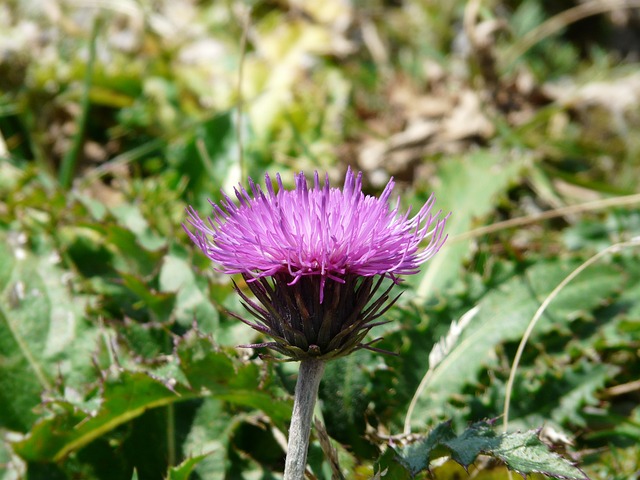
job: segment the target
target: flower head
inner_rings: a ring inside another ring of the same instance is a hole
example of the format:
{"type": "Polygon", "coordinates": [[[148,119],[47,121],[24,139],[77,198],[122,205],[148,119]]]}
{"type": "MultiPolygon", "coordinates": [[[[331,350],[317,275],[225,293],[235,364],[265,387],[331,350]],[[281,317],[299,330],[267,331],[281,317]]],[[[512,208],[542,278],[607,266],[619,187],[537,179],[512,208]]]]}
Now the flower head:
{"type": "Polygon", "coordinates": [[[391,179],[379,198],[362,193],[362,174],[355,175],[349,168],[342,189],[331,188],[327,175],[322,185],[317,171],[311,188],[303,172],[295,176],[295,190],[285,190],[280,177],[276,175],[277,193],[269,176],[265,176],[266,192],[249,178],[251,194],[241,187],[235,190],[238,205],[225,195],[220,205],[212,203],[213,216],[205,221],[189,206],[185,232],[225,274],[241,274],[260,304],[254,302],[238,289],[246,307],[261,323],[250,326],[273,337],[276,343],[261,344],[297,359],[307,356],[340,356],[358,348],[368,347],[360,342],[388,307],[390,286],[376,299],[375,294],[385,277],[399,283],[399,276],[417,273],[421,264],[433,256],[447,239],[443,234],[446,218],[440,218],[441,212],[431,213],[436,199],[432,195],[415,216],[409,219],[410,211],[399,213],[399,198],[392,210],[388,203],[394,184],[391,179]],[[423,250],[419,245],[428,237],[428,243],[423,250]]]}

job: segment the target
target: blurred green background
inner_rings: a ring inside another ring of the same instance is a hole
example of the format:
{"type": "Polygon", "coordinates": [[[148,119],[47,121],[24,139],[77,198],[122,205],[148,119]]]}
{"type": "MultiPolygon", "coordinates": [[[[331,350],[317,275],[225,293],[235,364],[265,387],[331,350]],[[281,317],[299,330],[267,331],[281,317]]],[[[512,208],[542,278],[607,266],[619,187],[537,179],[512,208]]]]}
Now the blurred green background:
{"type": "MultiPolygon", "coordinates": [[[[278,478],[283,466],[282,442],[290,412],[296,365],[262,360],[255,351],[236,349],[235,345],[261,341],[255,332],[225,312],[244,313],[229,278],[213,272],[209,261],[191,245],[181,227],[187,204],[206,214],[223,189],[280,172],[286,186],[292,186],[294,172],[326,171],[337,187],[348,165],[363,173],[367,193],[378,194],[393,175],[403,207],[417,210],[434,190],[438,208],[451,213],[448,245],[415,276],[405,279],[400,304],[387,314],[393,322],[372,332],[398,357],[362,351],[328,365],[317,411],[335,448],[345,478],[371,478],[389,437],[401,443],[405,421],[420,435],[447,418],[459,430],[470,422],[502,415],[510,367],[519,342],[536,309],[565,276],[596,253],[618,242],[632,242],[640,233],[640,3],[636,1],[383,1],[7,0],[0,4],[0,429],[0,477],[6,479],[278,478]],[[455,321],[476,304],[481,309],[435,366],[407,421],[408,405],[429,368],[429,352],[455,321]]],[[[632,479],[640,472],[640,266],[637,246],[632,243],[590,266],[564,289],[539,322],[525,351],[513,389],[510,430],[548,426],[571,441],[549,441],[593,478],[632,479]]],[[[332,478],[332,471],[317,437],[313,439],[309,465],[316,479],[332,478]]],[[[472,469],[473,478],[507,478],[504,467],[479,460],[472,469]]],[[[433,471],[433,479],[466,478],[464,471],[450,462],[433,471]]]]}

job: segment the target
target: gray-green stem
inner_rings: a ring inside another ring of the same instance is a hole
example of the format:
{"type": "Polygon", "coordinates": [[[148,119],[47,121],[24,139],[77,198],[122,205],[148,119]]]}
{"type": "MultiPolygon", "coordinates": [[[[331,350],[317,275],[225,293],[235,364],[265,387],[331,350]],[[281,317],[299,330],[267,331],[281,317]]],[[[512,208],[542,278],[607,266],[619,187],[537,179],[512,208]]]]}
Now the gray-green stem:
{"type": "Polygon", "coordinates": [[[284,480],[303,480],[305,471],[312,418],[320,382],[325,368],[325,362],[317,359],[306,359],[301,361],[295,391],[294,404],[290,429],[284,475],[284,480]]]}

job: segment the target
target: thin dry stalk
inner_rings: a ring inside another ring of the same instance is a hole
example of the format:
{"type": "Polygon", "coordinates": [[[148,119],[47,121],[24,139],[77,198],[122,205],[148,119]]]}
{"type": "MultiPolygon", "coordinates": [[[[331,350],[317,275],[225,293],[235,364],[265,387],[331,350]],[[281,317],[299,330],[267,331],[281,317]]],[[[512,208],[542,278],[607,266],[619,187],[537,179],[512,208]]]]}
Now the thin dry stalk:
{"type": "Polygon", "coordinates": [[[612,397],[626,394],[637,391],[640,391],[640,380],[633,381],[618,385],[608,388],[603,392],[605,397],[612,397]]]}
{"type": "Polygon", "coordinates": [[[624,249],[640,246],[640,237],[625,242],[617,243],[608,247],[587,260],[568,275],[545,299],[535,313],[526,330],[521,340],[512,364],[510,373],[506,388],[506,393],[503,414],[503,431],[507,431],[509,419],[509,412],[514,381],[517,370],[525,347],[537,323],[544,313],[550,304],[567,285],[583,271],[598,260],[610,253],[618,252],[624,249]]]}
{"type": "Polygon", "coordinates": [[[536,44],[548,37],[556,33],[569,25],[585,18],[615,10],[627,8],[640,8],[640,0],[593,0],[566,10],[550,18],[524,35],[505,55],[504,64],[508,66],[512,65],[515,61],[536,44]]]}
{"type": "Polygon", "coordinates": [[[475,51],[477,49],[477,39],[475,33],[475,29],[477,21],[478,13],[479,13],[482,0],[469,0],[466,5],[464,10],[463,23],[464,31],[470,42],[473,46],[475,51]]]}
{"type": "Polygon", "coordinates": [[[640,203],[640,194],[633,194],[631,195],[623,196],[578,204],[546,211],[538,214],[515,218],[470,230],[464,233],[450,237],[447,243],[453,243],[469,239],[478,237],[506,229],[532,224],[540,221],[560,217],[567,215],[592,211],[618,206],[632,205],[640,203]]]}

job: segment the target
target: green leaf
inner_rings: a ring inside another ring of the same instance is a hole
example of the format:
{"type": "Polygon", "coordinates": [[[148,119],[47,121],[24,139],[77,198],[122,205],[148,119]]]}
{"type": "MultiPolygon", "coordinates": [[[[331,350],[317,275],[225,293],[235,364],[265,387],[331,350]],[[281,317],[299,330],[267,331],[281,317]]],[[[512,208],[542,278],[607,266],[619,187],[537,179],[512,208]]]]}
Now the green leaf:
{"type": "Polygon", "coordinates": [[[162,251],[156,249],[152,250],[147,246],[143,245],[134,232],[115,223],[113,217],[99,223],[78,224],[64,227],[58,233],[58,237],[81,272],[86,276],[102,275],[108,277],[114,277],[118,271],[133,275],[144,276],[152,275],[157,271],[162,255],[162,251]]]}
{"type": "MultiPolygon", "coordinates": [[[[144,233],[148,231],[145,221],[144,229],[136,235],[136,230],[130,230],[126,227],[111,224],[101,232],[105,237],[106,244],[117,253],[114,256],[114,268],[120,272],[123,272],[142,275],[150,275],[157,269],[161,254],[157,249],[164,245],[164,240],[150,240],[144,244],[142,240],[144,233]]],[[[140,215],[137,211],[135,216],[140,215]]]]}
{"type": "Polygon", "coordinates": [[[211,395],[230,403],[263,411],[282,426],[290,417],[291,401],[277,400],[275,396],[280,391],[270,369],[262,373],[256,364],[234,362],[228,355],[215,349],[210,340],[191,330],[176,346],[177,358],[172,356],[164,369],[156,368],[157,376],[148,372],[123,370],[110,374],[90,401],[72,403],[65,400],[53,401],[49,406],[51,413],[36,423],[27,438],[14,444],[15,451],[24,459],[30,461],[60,461],[70,453],[80,449],[119,426],[141,415],[147,410],[187,400],[211,395]],[[80,405],[93,405],[93,409],[79,408],[80,405]],[[174,364],[179,358],[179,368],[174,364]]]}
{"type": "Polygon", "coordinates": [[[279,400],[275,397],[282,394],[273,376],[273,369],[271,365],[265,364],[262,372],[256,363],[248,363],[235,365],[227,355],[220,351],[212,344],[210,339],[201,336],[192,331],[178,345],[176,351],[182,368],[191,387],[197,390],[204,389],[216,397],[232,403],[261,410],[271,417],[276,422],[285,422],[289,420],[291,414],[292,404],[289,400],[279,400]]]}
{"type": "Polygon", "coordinates": [[[175,467],[170,467],[166,480],[189,480],[191,474],[197,465],[201,462],[207,457],[207,453],[202,455],[199,455],[188,458],[179,465],[175,467]]]}
{"type": "MultiPolygon", "coordinates": [[[[435,415],[452,412],[447,410],[447,399],[452,395],[460,392],[465,385],[474,382],[483,364],[490,363],[490,353],[500,342],[520,340],[540,303],[573,269],[574,264],[569,265],[557,262],[539,263],[528,270],[525,275],[513,278],[486,295],[479,304],[480,310],[463,332],[455,345],[441,362],[433,369],[430,381],[418,400],[412,419],[412,424],[424,424],[435,415]]],[[[537,325],[533,333],[538,334],[567,324],[580,312],[587,312],[608,300],[624,283],[625,277],[610,266],[597,266],[584,272],[568,285],[550,306],[549,311],[537,325]]],[[[427,352],[422,352],[426,365],[427,352]]]]}
{"type": "Polygon", "coordinates": [[[552,477],[567,480],[589,480],[583,472],[559,455],[553,452],[538,438],[537,431],[530,431],[523,433],[496,434],[488,422],[479,422],[467,428],[459,437],[454,434],[448,422],[441,424],[428,435],[424,440],[408,446],[397,452],[397,458],[408,471],[413,476],[428,469],[432,454],[437,448],[446,448],[453,459],[465,468],[472,464],[480,454],[492,456],[501,460],[511,469],[523,475],[539,473],[552,477]]]}
{"type": "Polygon", "coordinates": [[[500,443],[485,453],[500,459],[506,463],[508,467],[522,474],[540,473],[555,478],[570,480],[588,480],[587,476],[578,468],[559,455],[550,451],[548,447],[540,441],[535,430],[522,433],[512,433],[500,435],[500,443]]]}
{"type": "Polygon", "coordinates": [[[372,478],[372,480],[409,480],[413,477],[408,469],[399,460],[399,456],[393,448],[388,448],[382,456],[375,462],[375,474],[372,478]]]}
{"type": "Polygon", "coordinates": [[[166,239],[159,236],[150,229],[147,221],[143,216],[138,206],[130,204],[123,204],[109,209],[123,229],[116,231],[120,235],[114,237],[114,241],[122,241],[131,242],[130,239],[123,236],[124,233],[135,235],[136,242],[144,249],[150,251],[156,250],[166,245],[166,239]]]}
{"type": "Polygon", "coordinates": [[[168,293],[160,293],[149,287],[148,283],[134,275],[123,273],[121,274],[122,284],[141,300],[140,304],[135,306],[142,310],[146,308],[150,311],[152,320],[163,322],[168,322],[173,313],[174,307],[176,300],[175,295],[168,293]]]}
{"type": "MultiPolygon", "coordinates": [[[[626,286],[626,273],[612,265],[603,263],[596,263],[572,280],[558,295],[549,306],[539,325],[546,323],[543,330],[552,325],[560,326],[582,316],[590,316],[592,310],[609,302],[611,297],[626,286]]],[[[537,301],[541,303],[550,291],[580,264],[575,262],[552,263],[540,263],[526,271],[526,279],[529,283],[531,290],[535,293],[537,301]]]]}
{"type": "Polygon", "coordinates": [[[581,413],[586,405],[595,406],[600,402],[595,393],[604,388],[605,384],[619,371],[618,367],[608,364],[595,364],[582,360],[575,368],[565,369],[561,384],[562,391],[558,398],[558,405],[551,413],[553,419],[560,424],[568,421],[575,425],[585,427],[585,420],[581,413]]]}
{"type": "Polygon", "coordinates": [[[160,272],[159,283],[161,291],[176,293],[176,308],[173,313],[178,324],[188,327],[196,320],[200,329],[206,333],[211,333],[218,337],[219,317],[218,311],[213,307],[201,284],[207,282],[198,282],[192,265],[176,253],[172,253],[164,258],[160,272]]]}
{"type": "Polygon", "coordinates": [[[539,2],[532,0],[524,0],[514,12],[511,18],[510,25],[517,37],[522,36],[540,24],[544,19],[544,12],[539,2]]]}
{"type": "MultiPolygon", "coordinates": [[[[505,158],[510,156],[503,152],[479,151],[473,154],[460,158],[447,160],[439,169],[440,186],[434,192],[437,200],[436,207],[446,213],[451,212],[451,216],[447,222],[446,233],[451,237],[467,232],[474,226],[473,222],[489,214],[495,207],[496,196],[504,193],[522,174],[524,166],[524,156],[519,159],[510,158],[506,163],[505,158]]],[[[416,286],[416,301],[422,301],[457,277],[463,260],[470,252],[471,239],[455,242],[447,242],[438,253],[423,266],[421,274],[409,278],[408,282],[416,286]]]]}
{"type": "Polygon", "coordinates": [[[56,376],[64,378],[69,387],[76,387],[81,383],[95,378],[94,370],[90,362],[91,354],[95,346],[97,330],[86,323],[84,316],[84,307],[89,299],[80,295],[71,295],[67,282],[70,274],[57,266],[58,257],[55,251],[43,243],[38,257],[34,255],[14,237],[9,237],[0,231],[0,409],[3,413],[0,417],[0,426],[25,432],[37,417],[32,408],[40,404],[42,391],[52,390],[56,376]]]}
{"type": "Polygon", "coordinates": [[[445,422],[440,424],[430,432],[426,438],[417,442],[408,445],[398,452],[399,458],[412,475],[415,475],[423,470],[428,469],[432,456],[438,447],[446,442],[455,438],[455,434],[452,429],[450,422],[445,422]]]}
{"type": "Polygon", "coordinates": [[[320,387],[320,397],[322,401],[322,408],[327,430],[331,437],[344,444],[348,445],[359,455],[372,454],[370,444],[364,440],[366,421],[362,414],[369,402],[374,380],[373,374],[368,369],[379,362],[374,358],[377,354],[364,351],[359,351],[343,358],[328,363],[320,387]]]}
{"type": "Polygon", "coordinates": [[[174,145],[170,157],[176,159],[174,165],[181,175],[185,175],[190,180],[187,189],[190,193],[190,201],[196,209],[210,208],[207,199],[217,194],[218,189],[224,186],[228,187],[236,183],[239,174],[237,158],[237,139],[233,125],[233,118],[234,112],[228,111],[205,120],[197,125],[188,139],[182,144],[174,145]]]}
{"type": "Polygon", "coordinates": [[[469,427],[458,437],[442,442],[451,452],[451,458],[462,466],[466,468],[473,463],[478,455],[484,452],[490,452],[500,444],[500,442],[495,433],[486,422],[479,422],[469,427]]]}
{"type": "Polygon", "coordinates": [[[81,448],[120,425],[141,415],[146,410],[195,397],[195,393],[182,389],[179,394],[173,391],[164,384],[145,373],[124,371],[111,376],[102,385],[102,401],[98,412],[87,412],[80,410],[69,402],[57,401],[50,407],[55,409],[54,415],[42,419],[35,424],[27,438],[14,444],[14,450],[26,461],[60,461],[70,453],[81,448]]]}
{"type": "Polygon", "coordinates": [[[228,458],[228,451],[231,436],[238,423],[224,408],[224,402],[214,398],[206,398],[196,413],[190,432],[183,445],[185,455],[201,459],[194,468],[200,477],[213,480],[224,480],[227,467],[231,464],[228,458]]]}
{"type": "MultiPolygon", "coordinates": [[[[1,438],[0,439],[0,480],[14,480],[24,478],[24,473],[26,470],[26,465],[12,450],[9,443],[6,438],[1,438]]],[[[6,437],[6,434],[0,432],[2,437],[6,437]]]]}

